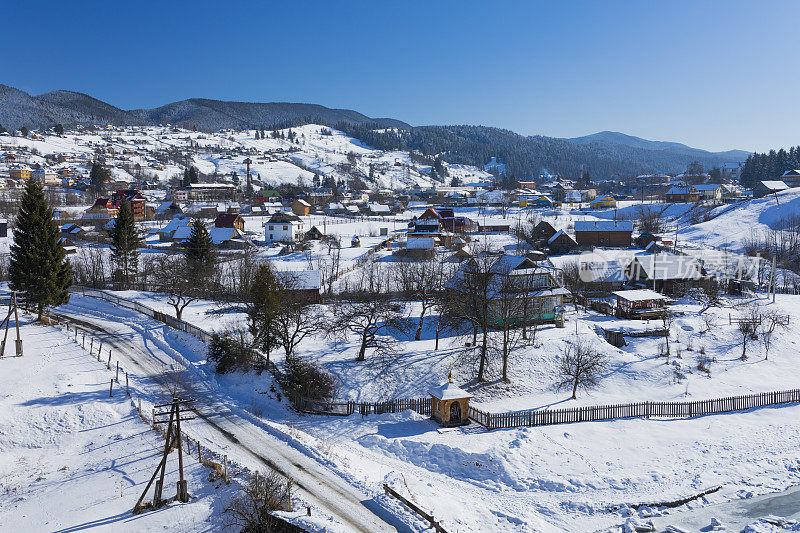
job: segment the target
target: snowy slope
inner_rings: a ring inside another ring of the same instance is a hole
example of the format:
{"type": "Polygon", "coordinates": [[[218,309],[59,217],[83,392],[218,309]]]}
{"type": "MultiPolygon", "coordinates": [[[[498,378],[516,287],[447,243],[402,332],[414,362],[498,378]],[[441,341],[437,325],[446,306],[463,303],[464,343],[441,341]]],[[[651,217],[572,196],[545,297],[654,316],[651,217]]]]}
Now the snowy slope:
{"type": "MultiPolygon", "coordinates": [[[[134,516],[130,512],[158,462],[158,449],[163,446],[163,439],[140,419],[130,399],[119,389],[109,398],[109,381],[113,374],[61,330],[29,323],[23,318],[24,357],[0,359],[0,520],[3,531],[77,531],[85,529],[96,531],[163,531],[166,523],[182,531],[202,531],[221,527],[222,498],[227,491],[215,491],[207,481],[209,470],[189,458],[184,462],[192,500],[186,504],[173,504],[158,511],[134,516]]],[[[167,473],[169,482],[164,491],[166,498],[174,495],[177,458],[172,454],[167,473]]]]}
{"type": "Polygon", "coordinates": [[[780,192],[776,195],[769,196],[744,202],[733,207],[723,205],[710,214],[723,213],[708,221],[684,228],[679,229],[679,238],[710,246],[728,248],[734,251],[741,251],[743,247],[743,241],[754,234],[758,235],[772,228],[782,219],[792,216],[800,215],[800,187],[780,192]]]}

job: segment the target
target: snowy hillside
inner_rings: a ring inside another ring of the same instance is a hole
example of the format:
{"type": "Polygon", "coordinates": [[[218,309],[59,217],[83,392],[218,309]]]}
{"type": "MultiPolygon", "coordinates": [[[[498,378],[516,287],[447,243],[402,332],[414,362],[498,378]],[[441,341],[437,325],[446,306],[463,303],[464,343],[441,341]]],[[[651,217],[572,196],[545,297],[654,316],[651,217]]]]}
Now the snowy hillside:
{"type": "MultiPolygon", "coordinates": [[[[46,134],[41,139],[9,136],[0,136],[0,146],[15,153],[22,147],[25,153],[14,161],[0,163],[0,172],[17,165],[46,165],[46,155],[60,155],[64,161],[53,168],[73,168],[86,176],[92,160],[101,153],[115,173],[115,179],[134,181],[138,179],[159,180],[166,188],[171,178],[181,176],[186,162],[183,156],[177,157],[173,154],[177,149],[188,156],[206,180],[231,182],[233,172],[243,184],[246,174],[245,158],[251,160],[251,173],[256,187],[268,187],[283,183],[312,185],[314,174],[347,182],[357,176],[371,188],[398,188],[449,184],[452,176],[465,183],[486,180],[490,174],[476,168],[463,165],[448,165],[449,177],[444,181],[431,181],[431,167],[413,162],[408,153],[376,150],[338,131],[312,124],[291,129],[297,141],[272,137],[268,131],[265,139],[256,139],[256,131],[205,133],[162,127],[134,127],[109,129],[89,133],[69,132],[62,136],[46,134]]],[[[290,130],[277,130],[286,137],[290,130]]]]}
{"type": "Polygon", "coordinates": [[[795,188],[762,198],[750,200],[734,206],[722,206],[709,213],[712,219],[692,226],[679,228],[679,238],[708,246],[727,248],[733,251],[742,251],[745,240],[754,235],[759,236],[769,229],[776,229],[776,225],[783,219],[800,215],[800,188],[795,188]]]}

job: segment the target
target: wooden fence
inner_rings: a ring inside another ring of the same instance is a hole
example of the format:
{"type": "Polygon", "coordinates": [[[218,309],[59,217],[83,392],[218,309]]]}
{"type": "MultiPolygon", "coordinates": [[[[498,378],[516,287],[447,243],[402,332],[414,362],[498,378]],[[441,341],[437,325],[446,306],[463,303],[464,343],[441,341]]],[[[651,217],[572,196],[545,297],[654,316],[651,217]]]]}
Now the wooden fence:
{"type": "Polygon", "coordinates": [[[384,484],[384,489],[386,494],[397,499],[414,512],[429,523],[430,529],[434,529],[436,533],[447,533],[440,523],[436,521],[434,516],[422,509],[390,487],[386,484],[384,484]]]}
{"type": "Polygon", "coordinates": [[[495,429],[528,426],[536,426],[642,417],[683,418],[746,410],[759,407],[792,403],[800,403],[800,389],[779,391],[688,402],[645,402],[622,404],[578,407],[553,410],[533,410],[499,413],[489,413],[470,407],[469,418],[490,430],[495,429]]]}
{"type": "Polygon", "coordinates": [[[396,413],[408,410],[413,410],[423,415],[430,415],[432,407],[431,398],[403,399],[397,399],[379,402],[356,402],[352,401],[342,402],[308,399],[303,397],[296,404],[298,410],[309,413],[342,416],[348,416],[357,412],[363,416],[370,414],[396,413]]]}
{"type": "MultiPolygon", "coordinates": [[[[173,328],[187,333],[198,338],[206,343],[210,342],[214,334],[185,321],[176,318],[138,302],[117,296],[106,291],[78,286],[74,286],[69,290],[83,295],[107,301],[114,304],[146,315],[173,328]]],[[[277,378],[282,377],[282,372],[272,361],[268,361],[257,351],[251,349],[251,359],[261,364],[277,378]]]]}

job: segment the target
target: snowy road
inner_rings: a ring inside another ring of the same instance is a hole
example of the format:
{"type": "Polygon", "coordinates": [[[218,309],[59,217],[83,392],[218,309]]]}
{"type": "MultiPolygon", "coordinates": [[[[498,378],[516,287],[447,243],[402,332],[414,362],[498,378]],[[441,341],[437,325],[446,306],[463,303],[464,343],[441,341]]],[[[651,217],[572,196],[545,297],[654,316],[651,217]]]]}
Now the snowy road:
{"type": "Polygon", "coordinates": [[[393,515],[374,498],[369,497],[318,461],[287,442],[287,436],[258,421],[249,413],[208,382],[186,357],[180,352],[181,346],[169,341],[177,332],[160,323],[140,314],[92,298],[74,296],[70,304],[58,308],[54,314],[82,326],[114,351],[114,360],[119,358],[123,366],[130,369],[133,382],[138,389],[150,394],[153,401],[162,399],[177,382],[184,395],[196,398],[197,420],[186,424],[186,433],[219,454],[227,454],[232,461],[254,470],[269,467],[294,480],[302,498],[342,523],[333,530],[366,532],[412,531],[409,526],[393,515]]]}

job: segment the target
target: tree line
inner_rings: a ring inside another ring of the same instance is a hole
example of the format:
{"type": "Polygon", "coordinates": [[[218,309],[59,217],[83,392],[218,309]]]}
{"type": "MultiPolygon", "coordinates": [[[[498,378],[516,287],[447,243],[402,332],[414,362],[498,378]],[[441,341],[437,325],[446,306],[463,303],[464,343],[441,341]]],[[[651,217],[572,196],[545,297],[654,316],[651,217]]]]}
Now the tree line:
{"type": "Polygon", "coordinates": [[[768,180],[779,180],[781,175],[786,171],[800,168],[800,146],[795,147],[791,147],[788,151],[782,148],[777,151],[773,149],[765,153],[753,153],[746,159],[740,175],[740,185],[750,188],[754,187],[757,182],[768,180]]]}

